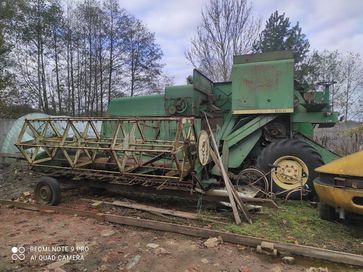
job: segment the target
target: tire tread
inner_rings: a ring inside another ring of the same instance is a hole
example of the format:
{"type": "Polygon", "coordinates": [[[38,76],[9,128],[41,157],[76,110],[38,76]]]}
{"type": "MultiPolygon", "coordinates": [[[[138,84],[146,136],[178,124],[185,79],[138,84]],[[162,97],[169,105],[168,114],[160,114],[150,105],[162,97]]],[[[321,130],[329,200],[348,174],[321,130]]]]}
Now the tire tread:
{"type": "MultiPolygon", "coordinates": [[[[292,149],[294,154],[297,150],[301,151],[302,156],[306,156],[306,154],[309,154],[309,162],[315,166],[319,166],[324,164],[320,155],[312,146],[298,138],[285,138],[287,139],[278,140],[271,143],[262,150],[256,161],[257,168],[262,170],[263,172],[267,173],[271,170],[268,164],[273,163],[274,159],[272,159],[280,156],[281,158],[283,151],[286,151],[286,156],[292,149]]],[[[311,169],[309,167],[309,178],[307,183],[313,190],[313,185],[314,173],[312,176],[310,173],[311,169]]],[[[302,159],[301,157],[298,158],[302,159]]]]}

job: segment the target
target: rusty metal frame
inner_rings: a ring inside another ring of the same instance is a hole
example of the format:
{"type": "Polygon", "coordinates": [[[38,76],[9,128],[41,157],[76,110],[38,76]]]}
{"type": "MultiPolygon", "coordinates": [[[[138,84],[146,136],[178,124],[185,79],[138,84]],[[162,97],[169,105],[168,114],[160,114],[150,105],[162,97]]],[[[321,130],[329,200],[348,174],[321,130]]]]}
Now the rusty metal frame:
{"type": "Polygon", "coordinates": [[[124,178],[136,178],[138,183],[155,183],[155,179],[161,179],[160,183],[156,182],[159,187],[172,181],[181,183],[193,170],[195,160],[190,151],[196,146],[196,138],[193,117],[166,117],[126,118],[83,118],[51,117],[49,118],[26,119],[18,137],[16,145],[19,150],[32,167],[41,167],[56,170],[71,170],[80,173],[85,171],[89,175],[97,176],[97,174],[111,175],[124,178]],[[175,134],[168,132],[172,137],[162,140],[160,124],[176,128],[175,134]],[[102,125],[106,121],[111,128],[111,133],[106,136],[97,124],[99,121],[102,125]],[[30,135],[32,139],[28,140],[24,139],[25,134],[30,135]]]}

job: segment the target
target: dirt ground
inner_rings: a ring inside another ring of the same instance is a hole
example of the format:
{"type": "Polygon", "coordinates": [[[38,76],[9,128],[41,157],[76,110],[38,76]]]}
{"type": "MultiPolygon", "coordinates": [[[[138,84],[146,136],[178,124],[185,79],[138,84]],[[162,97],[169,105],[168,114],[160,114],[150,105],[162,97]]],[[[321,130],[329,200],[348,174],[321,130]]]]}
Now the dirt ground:
{"type": "MultiPolygon", "coordinates": [[[[205,239],[199,239],[181,235],[110,224],[74,215],[68,215],[53,213],[43,213],[18,209],[2,206],[0,210],[0,271],[93,271],[180,271],[184,272],[211,271],[237,271],[241,272],[256,271],[270,271],[274,272],[285,271],[363,271],[353,267],[340,265],[303,258],[295,258],[296,263],[292,265],[283,263],[281,257],[272,257],[255,253],[255,249],[226,243],[210,248],[204,246],[205,239]],[[322,269],[311,270],[311,266],[322,269]]],[[[36,175],[29,175],[26,168],[17,166],[8,166],[0,170],[0,199],[15,199],[24,192],[33,190],[36,179],[36,175]]],[[[80,208],[74,200],[88,195],[81,195],[82,191],[71,191],[60,206],[80,208]]],[[[133,214],[126,215],[138,216],[133,214]]]]}
{"type": "MultiPolygon", "coordinates": [[[[225,243],[212,248],[207,248],[203,245],[204,239],[198,239],[170,233],[158,232],[102,223],[92,219],[60,214],[44,214],[37,212],[15,209],[4,208],[0,209],[2,221],[0,231],[0,254],[2,261],[0,267],[0,271],[188,271],[192,272],[201,271],[275,271],[304,271],[312,265],[325,266],[327,264],[318,264],[311,260],[298,259],[296,265],[289,265],[282,263],[280,258],[274,258],[254,253],[248,248],[225,243]],[[10,250],[14,247],[25,248],[25,260],[19,260],[20,252],[14,253],[10,250]],[[68,263],[67,258],[74,258],[68,263]]],[[[329,271],[343,271],[355,270],[346,266],[344,270],[340,267],[330,264],[329,271]]]]}

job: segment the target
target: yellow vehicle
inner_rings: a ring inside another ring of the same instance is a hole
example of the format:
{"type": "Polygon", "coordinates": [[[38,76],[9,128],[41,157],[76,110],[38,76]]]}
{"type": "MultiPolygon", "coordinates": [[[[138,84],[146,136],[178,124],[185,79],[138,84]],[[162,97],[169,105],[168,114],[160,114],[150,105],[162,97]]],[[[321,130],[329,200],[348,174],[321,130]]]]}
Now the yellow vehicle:
{"type": "Polygon", "coordinates": [[[346,213],[354,213],[363,215],[363,151],[360,151],[336,160],[315,169],[315,171],[319,173],[319,177],[314,180],[314,187],[320,199],[319,213],[321,218],[325,220],[333,220],[338,213],[340,219],[345,219],[346,213]]]}

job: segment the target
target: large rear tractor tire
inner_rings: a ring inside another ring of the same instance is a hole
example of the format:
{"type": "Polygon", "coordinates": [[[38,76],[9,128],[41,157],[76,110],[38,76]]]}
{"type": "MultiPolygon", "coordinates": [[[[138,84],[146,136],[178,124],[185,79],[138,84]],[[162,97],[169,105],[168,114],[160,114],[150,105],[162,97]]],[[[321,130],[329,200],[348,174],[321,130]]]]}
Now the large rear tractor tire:
{"type": "MultiPolygon", "coordinates": [[[[297,139],[283,139],[271,143],[263,149],[257,160],[257,167],[266,173],[270,172],[272,164],[277,167],[272,173],[273,186],[272,187],[275,194],[279,193],[283,196],[286,196],[288,192],[296,188],[300,185],[302,185],[311,191],[310,196],[311,196],[314,189],[313,184],[313,180],[319,175],[313,170],[316,168],[324,164],[320,155],[314,148],[304,141],[297,139]],[[286,191],[286,193],[280,193],[284,191],[286,191]]],[[[288,196],[292,199],[296,199],[300,198],[300,193],[296,192],[288,196]]],[[[271,180],[270,175],[268,175],[269,182],[271,180]]]]}
{"type": "Polygon", "coordinates": [[[38,182],[35,189],[35,198],[37,202],[37,203],[41,204],[54,206],[59,204],[61,200],[61,191],[59,183],[57,180],[51,177],[41,177],[38,182]]]}

